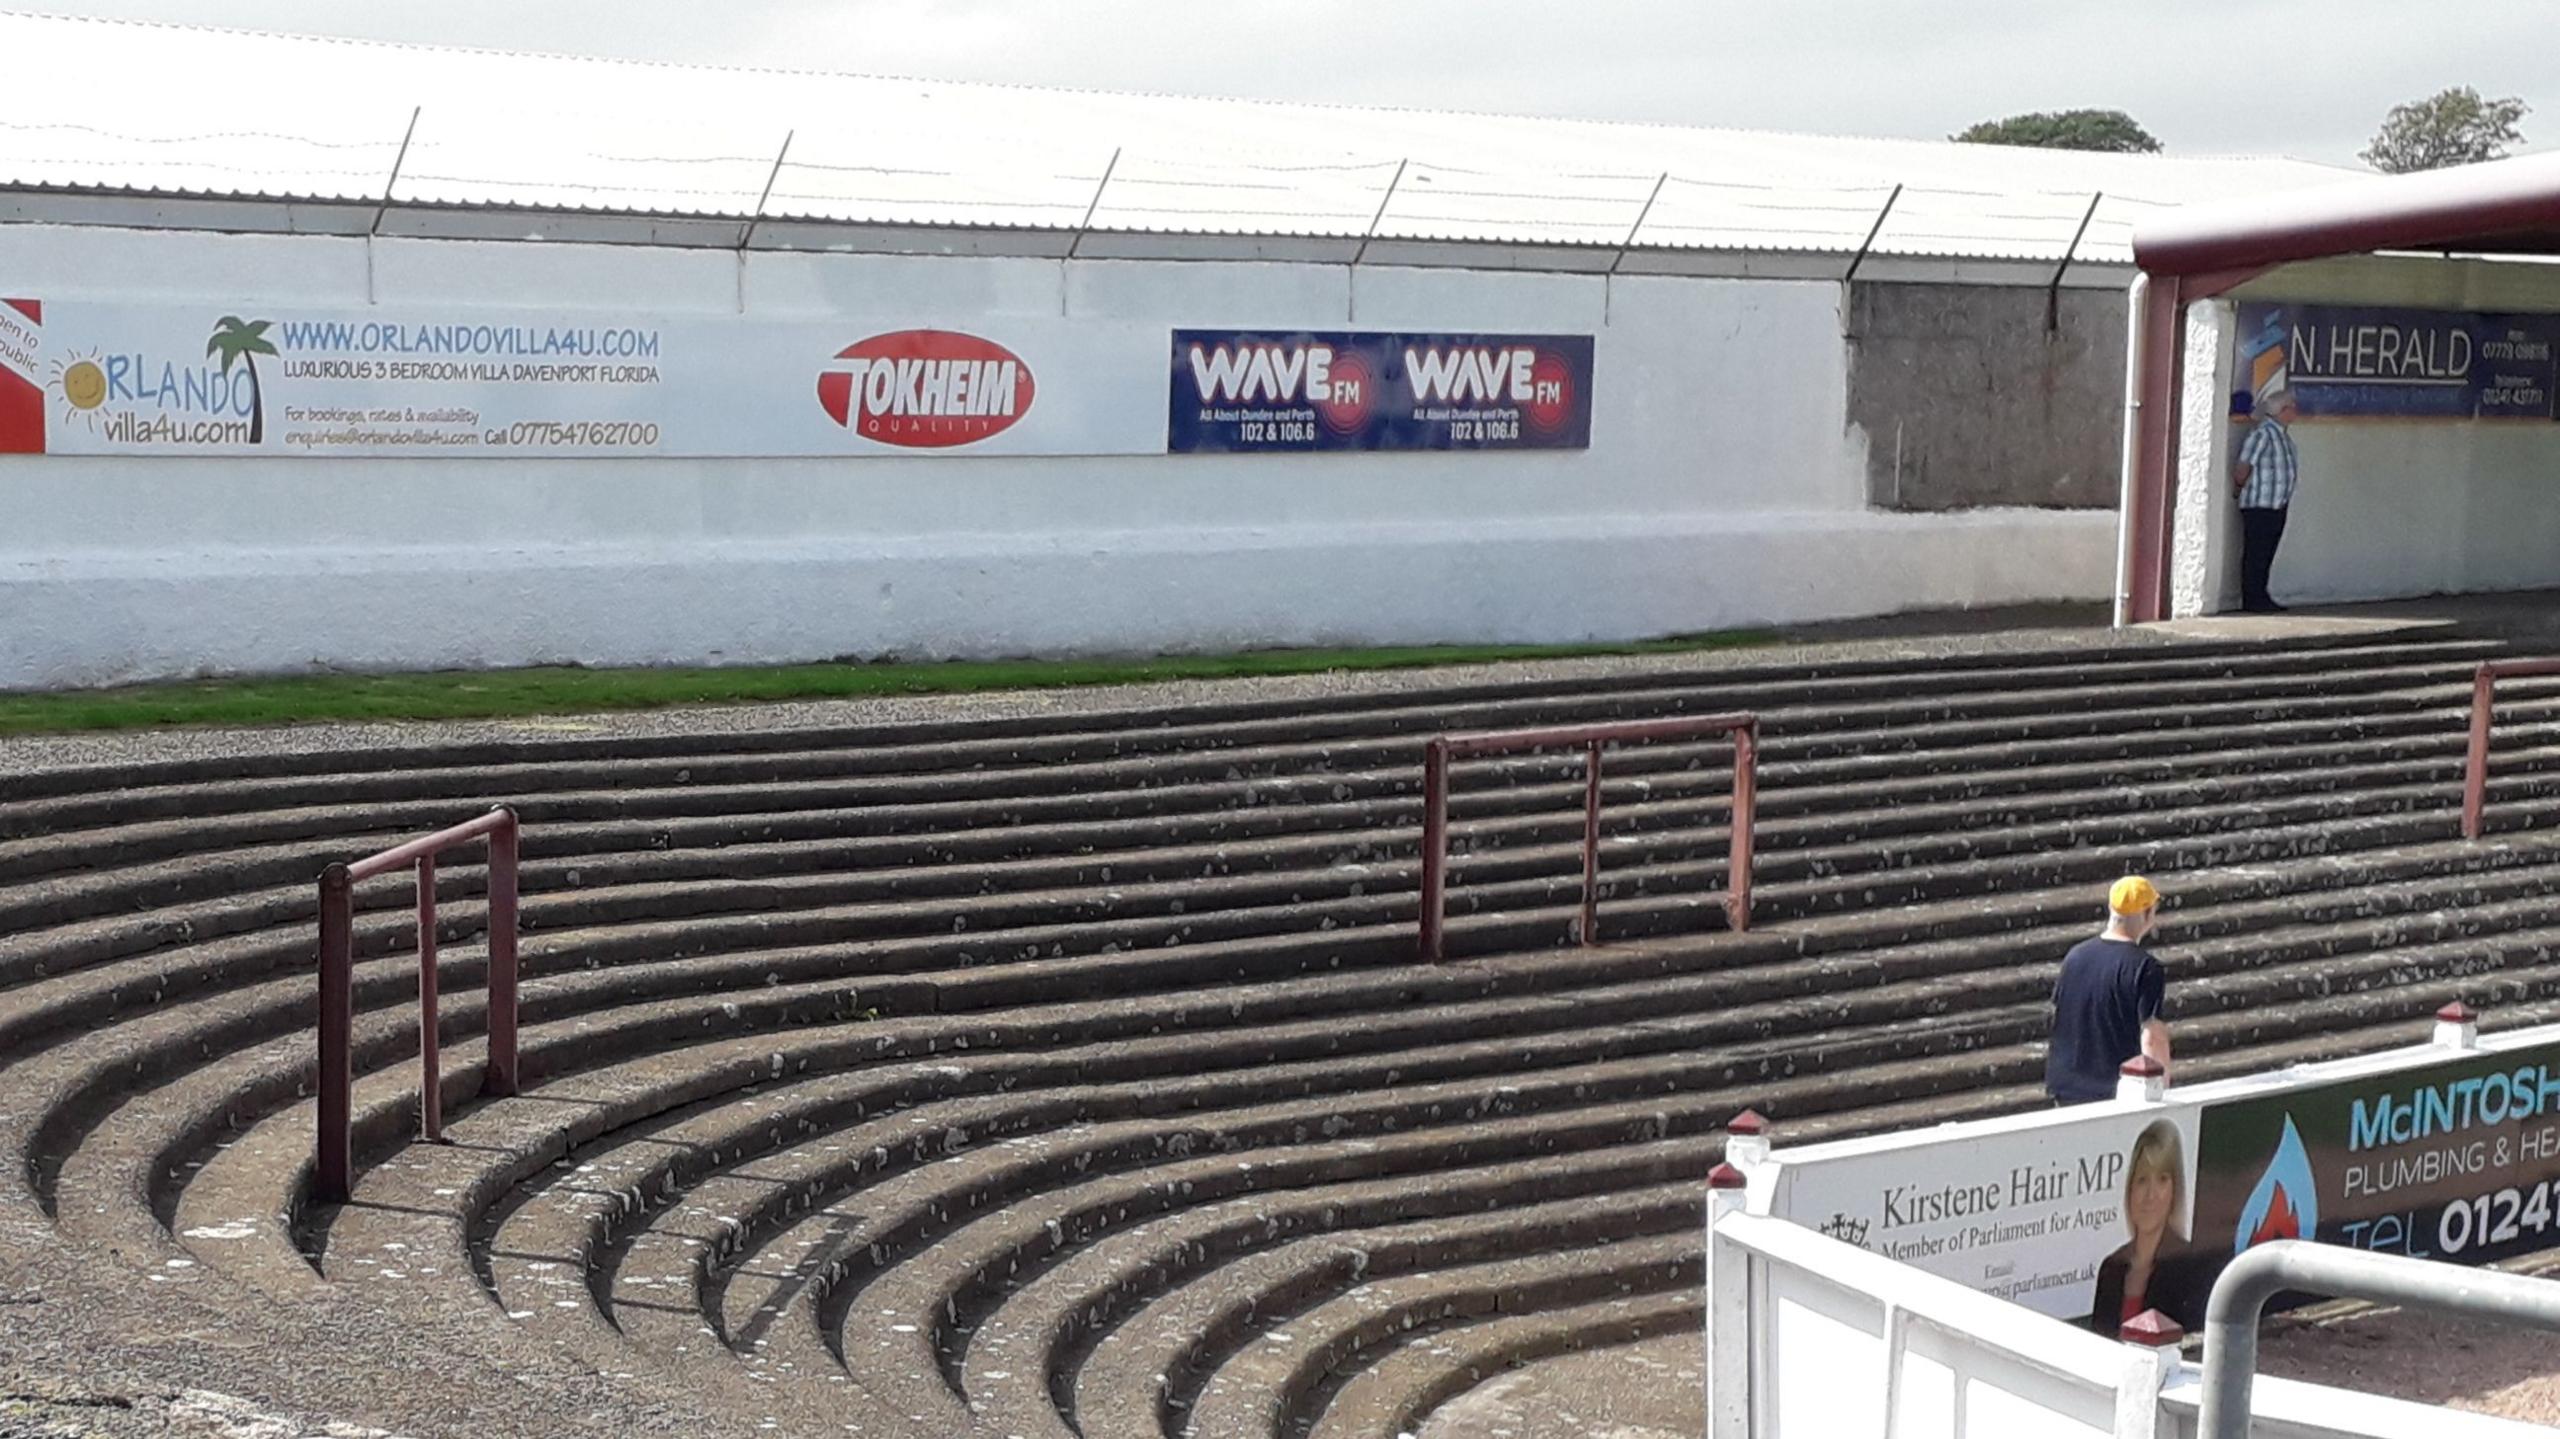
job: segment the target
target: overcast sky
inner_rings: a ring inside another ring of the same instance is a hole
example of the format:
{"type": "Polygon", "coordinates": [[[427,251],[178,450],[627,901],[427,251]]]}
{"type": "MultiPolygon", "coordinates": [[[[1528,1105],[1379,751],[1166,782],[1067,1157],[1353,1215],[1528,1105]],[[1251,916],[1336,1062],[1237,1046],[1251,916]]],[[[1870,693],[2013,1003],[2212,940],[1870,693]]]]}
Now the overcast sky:
{"type": "Polygon", "coordinates": [[[2042,108],[2109,107],[2127,110],[2176,152],[2282,154],[2349,164],[2392,104],[2462,83],[2537,106],[2523,127],[2532,150],[2560,144],[2560,0],[2472,0],[2442,7],[2415,0],[1546,0],[678,0],[427,0],[398,6],[354,0],[20,0],[27,9],[497,48],[1089,87],[1919,137],[1943,136],[1975,120],[2042,108]]]}

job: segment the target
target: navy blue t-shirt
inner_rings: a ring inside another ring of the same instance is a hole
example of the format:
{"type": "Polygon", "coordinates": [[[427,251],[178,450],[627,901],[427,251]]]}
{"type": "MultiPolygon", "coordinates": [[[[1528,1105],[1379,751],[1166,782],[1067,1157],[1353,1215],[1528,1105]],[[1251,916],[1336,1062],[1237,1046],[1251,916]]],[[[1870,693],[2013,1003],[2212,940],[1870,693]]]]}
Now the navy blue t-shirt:
{"type": "Polygon", "coordinates": [[[2045,1086],[2053,1097],[2069,1102],[2110,1099],[2115,1095],[2120,1065],[2140,1053],[2141,1025],[2162,1015],[2165,976],[2158,962],[2136,943],[2100,937],[2080,942],[2065,956],[2054,994],[2055,1013],[2045,1086]]]}

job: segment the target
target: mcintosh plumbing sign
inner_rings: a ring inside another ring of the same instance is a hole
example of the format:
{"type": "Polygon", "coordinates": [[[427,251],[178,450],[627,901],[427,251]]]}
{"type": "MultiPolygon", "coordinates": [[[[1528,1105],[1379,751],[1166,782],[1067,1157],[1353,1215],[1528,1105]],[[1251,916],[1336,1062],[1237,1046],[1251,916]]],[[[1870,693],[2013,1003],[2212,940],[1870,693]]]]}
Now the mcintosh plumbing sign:
{"type": "Polygon", "coordinates": [[[2202,1116],[2198,1163],[2197,1238],[2231,1254],[2277,1238],[2296,1238],[2457,1263],[2482,1263],[2555,1246],[2560,1220],[2560,1042],[2501,1052],[2470,1054],[2438,1064],[2207,1105],[2202,1116]]]}
{"type": "Polygon", "coordinates": [[[2127,1297],[2141,1298],[2142,1276],[2160,1269],[2152,1260],[2184,1252],[2195,1120],[2192,1109],[2094,1106],[1965,1126],[1961,1143],[1927,1129],[1885,1140],[1855,1140],[1782,1152],[1770,1212],[1903,1263],[2058,1318],[2087,1323],[2101,1307],[2104,1331],[2113,1335],[2127,1297]]]}

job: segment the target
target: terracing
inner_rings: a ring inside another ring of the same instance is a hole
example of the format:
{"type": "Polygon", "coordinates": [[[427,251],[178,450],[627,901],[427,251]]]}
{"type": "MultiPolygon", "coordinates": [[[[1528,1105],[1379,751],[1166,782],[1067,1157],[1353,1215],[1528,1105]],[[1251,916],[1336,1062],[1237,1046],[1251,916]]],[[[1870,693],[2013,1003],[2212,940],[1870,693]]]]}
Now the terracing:
{"type": "Polygon", "coordinates": [[[2053,962],[2091,926],[2102,882],[2130,868],[2160,877],[2182,1079],[2408,1041],[2434,1006],[2460,996],[2508,1023],[2556,1016],[2560,685],[2507,686],[2487,839],[2456,835],[2469,673],[2498,641],[2422,631],[2320,643],[2126,643],[1917,658],[1661,664],[1553,680],[1467,675],[1326,697],[828,729],[274,753],[44,769],[0,781],[0,1139],[18,1163],[0,1198],[1,1298],[37,1255],[191,1316],[170,1361],[292,1400],[252,1370],[293,1358],[219,1343],[222,1326],[289,1336],[358,1417],[426,1433],[735,1432],[1127,1439],[1395,1436],[1484,1373],[1543,1356],[1695,1329],[1701,1179],[1735,1110],[1757,1106],[1793,1141],[2033,1103],[2053,962]],[[376,879],[358,893],[355,1194],[345,1207],[312,1203],[314,874],[503,800],[524,817],[523,1093],[481,1099],[483,875],[473,853],[442,869],[446,1144],[417,1143],[416,978],[406,884],[376,879]],[[1754,928],[1723,929],[1725,746],[1655,743],[1611,757],[1602,947],[1573,948],[1583,787],[1578,753],[1474,760],[1459,771],[1448,963],[1415,962],[1422,740],[1454,730],[1740,710],[1762,716],[1754,928]]]}

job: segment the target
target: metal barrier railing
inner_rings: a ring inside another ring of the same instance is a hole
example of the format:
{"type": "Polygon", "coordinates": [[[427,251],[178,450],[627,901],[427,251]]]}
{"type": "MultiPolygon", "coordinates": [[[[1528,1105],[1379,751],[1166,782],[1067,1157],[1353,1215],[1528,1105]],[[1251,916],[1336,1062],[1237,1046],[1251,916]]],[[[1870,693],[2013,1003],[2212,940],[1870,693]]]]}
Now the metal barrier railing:
{"type": "Polygon", "coordinates": [[[2251,1432],[2251,1393],[2257,1364],[2257,1325],[2264,1308],[2278,1293],[2293,1291],[2423,1309],[2560,1333],[2560,1282],[2304,1240],[2278,1240],[2255,1246],[2233,1260],[2214,1281],[2207,1303],[2199,1439],[2245,1439],[2251,1432]]]}
{"type": "Polygon", "coordinates": [[[1729,859],[1725,905],[1730,928],[1745,931],[1749,922],[1756,787],[1757,715],[1748,712],[1446,736],[1429,740],[1425,754],[1425,812],[1422,851],[1420,951],[1425,962],[1444,958],[1450,764],[1454,759],[1582,745],[1587,747],[1580,943],[1596,943],[1599,872],[1599,837],[1604,747],[1613,743],[1732,734],[1734,747],[1729,859]]]}
{"type": "Polygon", "coordinates": [[[347,864],[331,863],[320,876],[318,1064],[318,1110],[315,1197],[323,1203],[343,1203],[351,1185],[353,888],[356,882],[409,865],[415,866],[422,1087],[420,1129],[430,1143],[442,1140],[435,889],[437,854],[483,836],[487,837],[488,1042],[483,1094],[506,1097],[517,1089],[519,824],[513,810],[501,806],[483,816],[347,864]]]}
{"type": "Polygon", "coordinates": [[[2560,675],[2560,658],[2484,661],[2475,672],[2463,795],[2462,832],[2465,839],[2478,839],[2483,828],[2495,685],[2497,679],[2560,675]]]}

